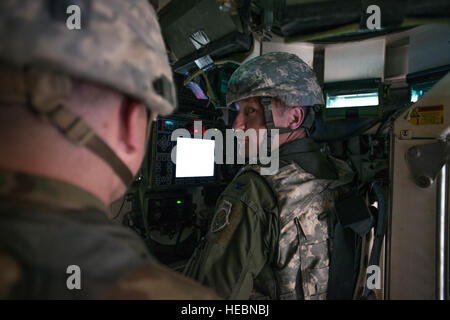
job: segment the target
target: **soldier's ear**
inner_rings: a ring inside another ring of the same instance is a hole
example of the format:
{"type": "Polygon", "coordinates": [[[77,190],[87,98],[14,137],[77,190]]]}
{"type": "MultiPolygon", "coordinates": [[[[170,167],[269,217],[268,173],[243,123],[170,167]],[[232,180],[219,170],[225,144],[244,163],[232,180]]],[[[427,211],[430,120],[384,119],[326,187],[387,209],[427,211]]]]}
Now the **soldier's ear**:
{"type": "MultiPolygon", "coordinates": [[[[126,153],[133,153],[142,146],[145,140],[145,137],[147,125],[147,120],[145,106],[141,103],[133,100],[125,99],[122,106],[122,116],[121,137],[124,144],[126,148],[126,153]]],[[[151,118],[154,115],[150,115],[151,118]]]]}
{"type": "Polygon", "coordinates": [[[299,106],[295,107],[293,107],[289,109],[289,123],[288,127],[292,130],[294,130],[298,128],[303,122],[304,121],[305,113],[303,108],[299,106]]]}

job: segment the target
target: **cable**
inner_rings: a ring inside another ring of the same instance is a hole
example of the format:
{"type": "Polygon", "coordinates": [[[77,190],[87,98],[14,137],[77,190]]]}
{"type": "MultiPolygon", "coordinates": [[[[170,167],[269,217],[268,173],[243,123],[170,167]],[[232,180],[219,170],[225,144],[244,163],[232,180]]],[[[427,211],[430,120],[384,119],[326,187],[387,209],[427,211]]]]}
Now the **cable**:
{"type": "Polygon", "coordinates": [[[122,203],[118,212],[115,217],[114,216],[112,220],[115,220],[118,216],[119,218],[122,209],[126,200],[126,194],[123,199],[122,203]]]}
{"type": "Polygon", "coordinates": [[[393,124],[398,117],[404,113],[407,109],[411,107],[412,103],[405,103],[399,108],[394,110],[390,113],[383,119],[382,118],[381,123],[377,130],[375,134],[375,136],[379,136],[383,134],[384,130],[389,126],[393,124]]]}

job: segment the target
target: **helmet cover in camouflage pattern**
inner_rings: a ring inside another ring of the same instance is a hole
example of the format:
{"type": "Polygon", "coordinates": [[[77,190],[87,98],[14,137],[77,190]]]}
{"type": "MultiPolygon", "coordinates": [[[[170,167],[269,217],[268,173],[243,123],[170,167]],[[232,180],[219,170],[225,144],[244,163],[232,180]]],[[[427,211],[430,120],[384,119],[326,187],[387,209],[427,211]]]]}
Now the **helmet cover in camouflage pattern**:
{"type": "Polygon", "coordinates": [[[176,101],[171,69],[169,64],[156,13],[147,0],[135,0],[131,1],[113,0],[79,1],[45,0],[1,0],[0,5],[0,62],[7,63],[19,67],[38,66],[47,67],[51,70],[65,73],[76,78],[111,87],[142,102],[149,108],[162,115],[170,114],[175,108],[176,101]],[[65,25],[70,15],[65,12],[70,4],[86,4],[81,6],[81,30],[71,30],[65,25]],[[60,10],[59,17],[53,13],[55,5],[60,10]]]}
{"type": "Polygon", "coordinates": [[[305,107],[324,104],[322,92],[315,75],[313,71],[307,64],[294,54],[282,52],[272,52],[252,59],[239,67],[232,75],[228,83],[227,102],[227,107],[240,100],[252,97],[266,96],[279,98],[288,106],[300,106],[305,107]]]}

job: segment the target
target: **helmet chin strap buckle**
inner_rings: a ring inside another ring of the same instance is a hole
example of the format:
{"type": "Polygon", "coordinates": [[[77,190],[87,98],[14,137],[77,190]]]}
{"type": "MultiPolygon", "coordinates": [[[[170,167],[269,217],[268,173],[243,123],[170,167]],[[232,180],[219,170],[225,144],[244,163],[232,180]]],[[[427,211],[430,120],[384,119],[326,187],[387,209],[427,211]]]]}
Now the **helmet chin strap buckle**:
{"type": "Polygon", "coordinates": [[[264,109],[264,114],[265,118],[266,126],[268,130],[273,129],[275,128],[272,111],[272,97],[261,97],[260,100],[260,102],[264,109]]]}
{"type": "Polygon", "coordinates": [[[260,102],[264,109],[264,113],[267,131],[270,136],[270,129],[275,129],[279,130],[279,134],[290,133],[301,130],[301,129],[305,129],[309,137],[309,132],[312,127],[314,120],[314,115],[311,114],[315,113],[311,110],[306,110],[306,116],[302,123],[299,127],[295,129],[276,127],[274,123],[273,115],[272,110],[272,97],[261,97],[260,102]]]}

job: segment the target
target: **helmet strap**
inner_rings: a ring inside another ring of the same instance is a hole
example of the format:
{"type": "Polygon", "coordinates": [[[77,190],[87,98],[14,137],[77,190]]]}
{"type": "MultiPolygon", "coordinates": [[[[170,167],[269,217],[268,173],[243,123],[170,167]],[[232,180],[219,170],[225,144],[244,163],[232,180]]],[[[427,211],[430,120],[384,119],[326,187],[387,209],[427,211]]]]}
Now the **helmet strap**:
{"type": "Polygon", "coordinates": [[[315,111],[310,108],[304,108],[306,114],[304,119],[302,123],[299,127],[295,129],[275,127],[272,110],[272,97],[261,97],[260,102],[264,109],[264,114],[265,118],[266,126],[268,130],[268,134],[270,135],[270,129],[279,129],[279,134],[295,132],[304,128],[308,136],[310,135],[310,132],[314,124],[315,116],[315,111]]]}
{"type": "Polygon", "coordinates": [[[66,105],[66,101],[70,94],[72,85],[70,77],[36,69],[32,69],[25,72],[10,68],[1,67],[0,74],[0,101],[3,103],[18,103],[27,105],[35,114],[43,120],[47,121],[55,127],[69,140],[73,143],[85,147],[95,154],[107,163],[119,177],[126,186],[130,186],[133,180],[133,176],[130,170],[108,145],[95,133],[88,123],[68,109],[66,105]]]}

